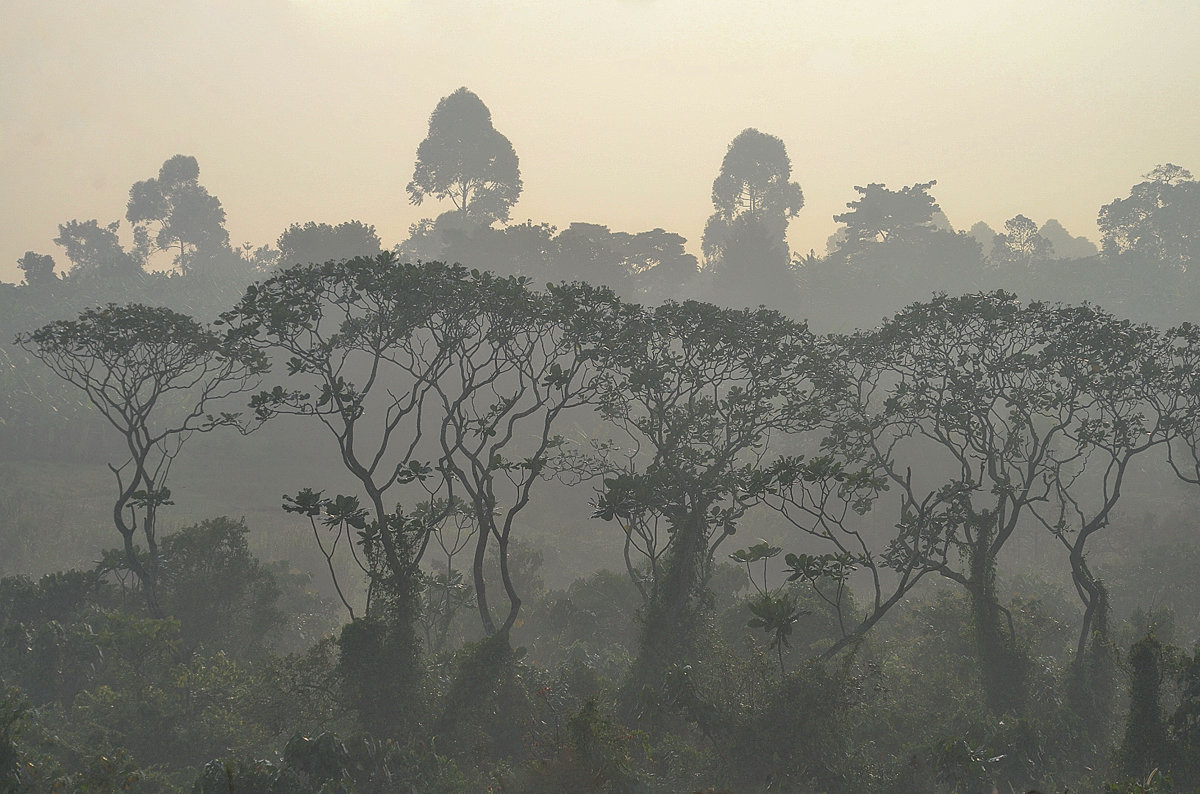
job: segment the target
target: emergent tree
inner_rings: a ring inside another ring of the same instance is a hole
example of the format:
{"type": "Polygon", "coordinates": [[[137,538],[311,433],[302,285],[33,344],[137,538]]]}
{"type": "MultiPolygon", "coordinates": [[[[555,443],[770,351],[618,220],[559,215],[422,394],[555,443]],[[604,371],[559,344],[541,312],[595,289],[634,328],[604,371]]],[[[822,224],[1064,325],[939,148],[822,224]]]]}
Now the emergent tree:
{"type": "Polygon", "coordinates": [[[489,225],[495,221],[507,221],[511,206],[517,201],[522,189],[518,157],[510,141],[493,127],[490,111],[475,93],[463,87],[440,100],[430,118],[428,134],[418,147],[416,166],[407,190],[412,204],[419,204],[428,196],[441,200],[449,198],[457,210],[480,225],[489,225]]]}
{"type": "Polygon", "coordinates": [[[134,225],[135,243],[144,256],[154,249],[174,252],[174,266],[183,274],[193,272],[201,259],[210,260],[223,254],[229,254],[229,235],[225,228],[225,212],[217,198],[211,195],[199,182],[199,168],[196,158],[184,155],[176,155],[163,163],[157,177],[135,183],[131,188],[125,218],[134,225]]]}

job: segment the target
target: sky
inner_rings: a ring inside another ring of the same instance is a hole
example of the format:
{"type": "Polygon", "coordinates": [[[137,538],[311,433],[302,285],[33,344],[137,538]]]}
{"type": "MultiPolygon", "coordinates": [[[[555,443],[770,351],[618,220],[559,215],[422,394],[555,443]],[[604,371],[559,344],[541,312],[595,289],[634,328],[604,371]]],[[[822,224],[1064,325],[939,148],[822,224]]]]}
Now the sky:
{"type": "Polygon", "coordinates": [[[375,226],[386,246],[403,240],[411,223],[449,208],[432,201],[413,207],[404,191],[436,101],[463,85],[478,94],[519,155],[525,190],[512,212],[512,222],[592,222],[630,233],[660,227],[683,234],[696,254],[711,206],[711,186],[730,140],[751,126],[784,140],[807,203],[788,231],[793,251],[822,251],[856,185],[879,182],[895,187],[937,179],[933,194],[957,229],[981,220],[998,229],[1018,212],[1040,222],[1057,217],[1071,233],[1097,240],[1096,214],[1158,164],[1172,162],[1200,172],[1200,4],[1189,0],[977,1],[535,0],[1,0],[0,5],[0,281],[20,281],[16,261],[27,249],[66,258],[53,242],[58,224],[74,219],[123,220],[130,185],[156,175],[163,161],[179,152],[199,159],[201,182],[223,203],[233,243],[271,244],[290,223],[360,220],[375,226]]]}

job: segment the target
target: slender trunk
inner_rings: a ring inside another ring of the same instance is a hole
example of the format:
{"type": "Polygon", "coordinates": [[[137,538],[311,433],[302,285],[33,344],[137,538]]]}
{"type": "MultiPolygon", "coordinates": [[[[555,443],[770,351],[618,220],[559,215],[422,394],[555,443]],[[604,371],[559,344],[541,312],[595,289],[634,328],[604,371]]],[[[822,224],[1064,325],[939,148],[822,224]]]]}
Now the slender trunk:
{"type": "Polygon", "coordinates": [[[1086,717],[1089,725],[1107,724],[1114,711],[1116,656],[1110,637],[1108,594],[1104,584],[1091,573],[1082,554],[1081,545],[1071,551],[1072,577],[1085,608],[1071,671],[1071,680],[1068,693],[1072,706],[1077,713],[1086,717]]]}
{"type": "Polygon", "coordinates": [[[114,523],[122,537],[126,562],[130,569],[137,577],[142,587],[148,610],[153,618],[163,618],[164,615],[158,601],[156,584],[154,572],[143,565],[134,544],[135,528],[127,525],[123,515],[126,500],[118,500],[114,507],[114,523]]]}
{"type": "Polygon", "coordinates": [[[516,621],[522,602],[511,579],[508,564],[508,538],[506,534],[501,538],[499,546],[499,563],[502,582],[510,603],[510,608],[503,625],[501,631],[507,636],[516,621]]]}
{"type": "Polygon", "coordinates": [[[490,515],[485,515],[485,511],[477,506],[476,511],[476,517],[480,528],[473,560],[472,573],[477,607],[485,633],[489,637],[497,634],[497,628],[489,609],[487,598],[484,570],[485,557],[488,539],[490,535],[490,515]]]}

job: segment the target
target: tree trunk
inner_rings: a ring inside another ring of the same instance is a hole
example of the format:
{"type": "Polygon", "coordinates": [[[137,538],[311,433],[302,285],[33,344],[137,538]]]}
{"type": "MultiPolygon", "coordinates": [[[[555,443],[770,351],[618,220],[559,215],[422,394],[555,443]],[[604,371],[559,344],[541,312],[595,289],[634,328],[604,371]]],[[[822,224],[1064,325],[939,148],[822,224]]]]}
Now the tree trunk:
{"type": "Polygon", "coordinates": [[[986,534],[973,544],[967,587],[971,603],[973,636],[980,667],[981,681],[985,702],[990,713],[1001,714],[1017,709],[1023,699],[1024,661],[1016,648],[1011,626],[1006,626],[996,592],[995,561],[989,552],[990,539],[986,534]]]}
{"type": "Polygon", "coordinates": [[[703,587],[702,565],[707,549],[707,527],[704,510],[697,508],[691,512],[686,522],[677,528],[661,580],[652,583],[653,592],[645,611],[639,653],[630,673],[634,687],[659,687],[667,668],[693,658],[700,628],[703,587]]]}

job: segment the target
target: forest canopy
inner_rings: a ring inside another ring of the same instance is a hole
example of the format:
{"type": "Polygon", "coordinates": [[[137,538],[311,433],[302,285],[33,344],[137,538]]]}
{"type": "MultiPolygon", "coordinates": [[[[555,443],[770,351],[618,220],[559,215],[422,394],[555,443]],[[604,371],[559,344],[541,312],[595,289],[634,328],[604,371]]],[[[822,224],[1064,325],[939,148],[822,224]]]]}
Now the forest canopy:
{"type": "Polygon", "coordinates": [[[478,94],[462,87],[436,104],[404,195],[446,208],[390,242],[364,221],[295,220],[266,245],[231,246],[225,208],[201,181],[198,158],[178,153],[128,190],[126,245],[120,221],[66,220],[54,238],[69,266],[31,249],[19,261],[22,284],[0,284],[1,539],[12,552],[0,568],[0,782],[11,791],[948,791],[1037,790],[1180,791],[1200,787],[1200,664],[1194,504],[1200,479],[1200,263],[1200,191],[1185,167],[1162,163],[1098,211],[1099,246],[1026,214],[956,232],[935,196],[938,181],[857,185],[823,254],[792,252],[786,231],[809,199],[782,137],[747,127],[713,167],[711,211],[696,258],[682,235],[662,228],[622,231],[588,218],[563,227],[511,218],[524,186],[516,150],[478,94]],[[68,538],[65,511],[87,515],[88,526],[68,538]]]}

